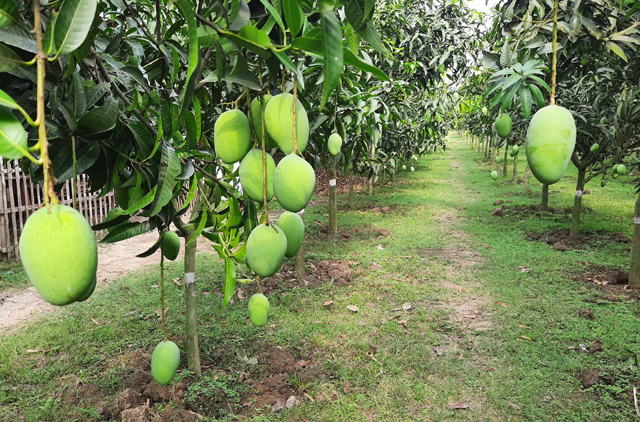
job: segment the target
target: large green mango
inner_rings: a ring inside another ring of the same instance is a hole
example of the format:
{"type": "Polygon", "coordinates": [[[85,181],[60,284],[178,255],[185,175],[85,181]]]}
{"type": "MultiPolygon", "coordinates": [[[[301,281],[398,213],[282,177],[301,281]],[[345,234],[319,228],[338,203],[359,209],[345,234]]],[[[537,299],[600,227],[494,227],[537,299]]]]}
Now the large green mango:
{"type": "Polygon", "coordinates": [[[180,242],[179,236],[175,232],[171,231],[167,231],[163,234],[162,243],[162,247],[163,253],[165,258],[172,261],[176,259],[179,254],[180,248],[181,247],[180,242]]]}
{"type": "Polygon", "coordinates": [[[505,138],[511,133],[512,127],[512,119],[507,113],[503,113],[496,119],[495,124],[495,129],[500,137],[505,138]]]}
{"type": "Polygon", "coordinates": [[[275,197],[281,206],[285,209],[292,212],[297,212],[306,207],[310,200],[314,191],[316,178],[315,173],[311,165],[302,158],[294,154],[290,154],[281,160],[278,164],[275,171],[273,180],[275,197]]]}
{"type": "Polygon", "coordinates": [[[298,253],[303,241],[305,228],[301,217],[296,213],[286,211],[281,214],[277,221],[277,226],[283,230],[287,239],[287,251],[285,256],[289,257],[293,257],[298,253]]]}
{"type": "MultiPolygon", "coordinates": [[[[258,144],[258,145],[262,146],[262,118],[264,115],[264,110],[269,102],[272,98],[272,96],[268,94],[263,96],[264,107],[261,106],[260,98],[257,97],[253,99],[250,106],[251,110],[251,116],[258,144]]],[[[269,149],[277,147],[277,145],[273,139],[272,139],[267,130],[265,130],[265,147],[269,149]]]]}
{"type": "MultiPolygon", "coordinates": [[[[271,137],[285,154],[290,154],[294,151],[293,128],[293,94],[283,93],[273,97],[265,107],[265,112],[264,116],[266,129],[271,137]]],[[[297,145],[300,152],[304,151],[308,142],[309,134],[309,123],[306,111],[300,100],[296,100],[296,135],[297,145]]]]}
{"type": "MultiPolygon", "coordinates": [[[[239,177],[244,193],[251,199],[262,204],[264,193],[264,173],[262,155],[262,149],[252,149],[243,159],[239,167],[239,177]]],[[[273,182],[273,177],[275,170],[275,163],[273,157],[267,153],[266,158],[267,201],[269,201],[274,197],[273,182]]]]}
{"type": "Polygon", "coordinates": [[[287,249],[287,239],[284,231],[275,225],[270,225],[260,224],[252,230],[246,242],[246,255],[247,263],[251,269],[253,271],[260,276],[267,277],[272,275],[280,268],[287,249]]]}
{"type": "Polygon", "coordinates": [[[216,154],[225,164],[231,164],[241,160],[249,150],[251,145],[251,128],[247,117],[241,110],[233,109],[225,112],[219,116],[214,125],[214,145],[216,154]]]}
{"type": "Polygon", "coordinates": [[[567,109],[556,105],[549,105],[539,110],[533,117],[529,125],[525,141],[526,154],[529,166],[536,179],[544,184],[550,185],[559,181],[565,172],[574,150],[576,138],[576,126],[572,115],[567,109]]]}
{"type": "Polygon", "coordinates": [[[253,295],[250,299],[248,305],[248,315],[251,322],[257,326],[262,326],[266,323],[270,307],[268,299],[262,293],[258,293],[253,295]]]}
{"type": "Polygon", "coordinates": [[[22,262],[29,278],[41,296],[48,302],[54,305],[66,305],[86,297],[87,292],[95,282],[98,258],[95,236],[88,222],[78,211],[65,205],[55,204],[50,206],[50,211],[44,206],[29,217],[24,227],[20,238],[19,247],[22,262]]]}
{"type": "Polygon", "coordinates": [[[152,354],[151,367],[152,376],[157,383],[161,385],[167,385],[173,377],[179,365],[180,359],[180,352],[178,347],[174,342],[167,340],[159,343],[155,348],[152,354]]]}

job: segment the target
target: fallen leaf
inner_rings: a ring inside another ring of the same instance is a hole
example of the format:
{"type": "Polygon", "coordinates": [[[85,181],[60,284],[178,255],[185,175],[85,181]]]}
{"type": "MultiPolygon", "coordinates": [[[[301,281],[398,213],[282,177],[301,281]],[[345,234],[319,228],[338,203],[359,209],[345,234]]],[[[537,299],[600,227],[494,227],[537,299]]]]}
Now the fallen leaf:
{"type": "Polygon", "coordinates": [[[89,318],[93,321],[91,322],[93,322],[97,325],[100,325],[98,321],[92,317],[89,318]]]}
{"type": "Polygon", "coordinates": [[[281,410],[285,407],[286,402],[284,399],[280,398],[278,398],[276,403],[273,406],[272,404],[271,411],[274,413],[278,412],[281,410]]]}
{"type": "Polygon", "coordinates": [[[316,401],[309,395],[309,394],[305,392],[304,394],[312,403],[316,401]]]}
{"type": "Polygon", "coordinates": [[[182,284],[180,283],[181,277],[176,277],[178,278],[173,278],[172,280],[176,285],[181,286],[182,284]]]}
{"type": "Polygon", "coordinates": [[[523,325],[518,323],[517,325],[522,328],[531,329],[533,328],[525,325],[523,325]]]}
{"type": "Polygon", "coordinates": [[[495,304],[498,305],[505,307],[509,307],[508,306],[505,302],[501,301],[496,301],[495,304]]]}
{"type": "Polygon", "coordinates": [[[510,406],[517,411],[520,411],[521,410],[520,406],[514,403],[509,402],[509,406],[510,406]]]}
{"type": "Polygon", "coordinates": [[[37,353],[40,351],[36,349],[28,349],[24,352],[29,353],[37,353]]]}
{"type": "Polygon", "coordinates": [[[355,313],[359,312],[359,307],[358,307],[354,305],[348,305],[346,308],[351,311],[355,313]]]}
{"type": "Polygon", "coordinates": [[[297,362],[298,366],[303,367],[305,367],[311,363],[311,360],[301,360],[297,362]]]}
{"type": "Polygon", "coordinates": [[[517,338],[519,338],[531,341],[533,339],[527,336],[522,335],[517,338]]]}
{"type": "Polygon", "coordinates": [[[412,303],[407,302],[402,305],[402,310],[403,310],[407,311],[413,309],[412,305],[410,304],[412,303]]]}
{"type": "Polygon", "coordinates": [[[457,402],[459,403],[454,403],[447,406],[447,409],[455,409],[457,410],[466,409],[470,407],[468,403],[464,402],[457,402]]]}
{"type": "Polygon", "coordinates": [[[323,304],[324,307],[329,307],[333,306],[334,302],[331,300],[326,300],[323,304]]]}
{"type": "Polygon", "coordinates": [[[212,293],[208,291],[203,291],[203,295],[209,295],[212,293]]]}
{"type": "Polygon", "coordinates": [[[462,287],[458,287],[458,293],[461,294],[462,292],[462,287]]]}
{"type": "Polygon", "coordinates": [[[408,328],[407,320],[400,320],[402,321],[398,321],[397,323],[402,325],[406,328],[408,328]]]}
{"type": "Polygon", "coordinates": [[[400,258],[405,259],[413,258],[413,256],[400,256],[400,258]]]}
{"type": "Polygon", "coordinates": [[[242,300],[246,300],[246,296],[244,296],[244,290],[238,287],[237,292],[238,299],[242,300]]]}

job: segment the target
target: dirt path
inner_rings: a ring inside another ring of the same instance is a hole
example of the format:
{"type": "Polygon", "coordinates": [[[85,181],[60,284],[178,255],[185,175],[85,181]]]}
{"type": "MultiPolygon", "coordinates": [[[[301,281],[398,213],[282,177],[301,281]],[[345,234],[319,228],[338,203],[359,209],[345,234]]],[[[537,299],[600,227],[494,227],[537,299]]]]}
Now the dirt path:
{"type": "MultiPolygon", "coordinates": [[[[151,232],[114,244],[99,244],[98,249],[99,256],[98,260],[97,283],[97,289],[104,288],[108,283],[129,272],[158,262],[160,257],[160,250],[147,258],[139,258],[135,256],[153,245],[157,238],[157,232],[151,232]]],[[[0,297],[0,332],[16,325],[34,318],[42,313],[59,311],[60,308],[51,305],[42,299],[33,286],[23,291],[11,294],[5,297],[0,297]]],[[[182,245],[180,256],[183,256],[184,244],[184,238],[180,238],[182,245]]]]}

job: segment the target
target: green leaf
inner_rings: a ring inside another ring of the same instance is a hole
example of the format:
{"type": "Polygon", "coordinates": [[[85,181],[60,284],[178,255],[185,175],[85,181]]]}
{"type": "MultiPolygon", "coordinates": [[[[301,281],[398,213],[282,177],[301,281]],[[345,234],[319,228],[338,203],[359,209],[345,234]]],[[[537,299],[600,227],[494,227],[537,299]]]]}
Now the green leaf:
{"type": "Polygon", "coordinates": [[[542,93],[539,88],[535,85],[529,85],[531,92],[536,100],[536,102],[539,108],[541,108],[545,106],[545,102],[544,97],[542,93]]]}
{"type": "MultiPolygon", "coordinates": [[[[250,23],[251,13],[248,4],[243,0],[241,0],[237,3],[238,5],[237,13],[228,28],[232,31],[237,31],[241,28],[246,25],[250,23]]],[[[232,12],[232,16],[234,15],[232,12]]]]}
{"type": "Polygon", "coordinates": [[[628,62],[628,59],[623,49],[617,44],[613,42],[607,42],[606,45],[609,49],[619,56],[626,62],[628,62]]]}
{"type": "Polygon", "coordinates": [[[195,231],[191,237],[187,244],[189,244],[196,240],[201,234],[206,226],[208,219],[208,211],[207,207],[203,207],[202,212],[202,213],[198,226],[197,226],[195,231]]]}
{"type": "Polygon", "coordinates": [[[184,171],[179,175],[175,177],[178,180],[185,180],[191,178],[194,173],[195,173],[195,169],[192,162],[190,160],[186,160],[185,167],[184,171]]]}
{"type": "Polygon", "coordinates": [[[349,48],[354,55],[357,55],[361,38],[359,34],[355,31],[351,25],[347,23],[345,30],[345,35],[347,42],[349,48]]]}
{"type": "Polygon", "coordinates": [[[89,108],[96,104],[110,89],[110,85],[106,83],[101,83],[90,88],[85,92],[86,102],[86,107],[89,108]]]}
{"type": "Polygon", "coordinates": [[[261,0],[261,2],[269,12],[271,16],[279,26],[283,33],[285,33],[286,29],[279,13],[268,1],[269,0],[261,0]]]}
{"type": "Polygon", "coordinates": [[[58,12],[51,10],[50,18],[47,24],[46,31],[44,35],[43,46],[44,51],[46,55],[51,55],[55,54],[56,50],[54,35],[55,22],[58,16],[58,12]]]}
{"type": "Polygon", "coordinates": [[[388,52],[382,43],[380,36],[377,31],[373,22],[374,21],[369,21],[361,27],[353,27],[356,31],[373,49],[382,54],[387,55],[388,52]]]}
{"type": "Polygon", "coordinates": [[[148,257],[152,255],[161,247],[162,243],[162,236],[159,236],[159,237],[153,245],[147,250],[137,255],[135,257],[142,258],[148,257]]]}
{"type": "Polygon", "coordinates": [[[75,116],[79,118],[85,113],[87,106],[87,102],[82,79],[76,70],[73,75],[74,95],[74,106],[75,116]]]}
{"type": "Polygon", "coordinates": [[[339,21],[331,8],[325,6],[321,12],[321,22],[324,34],[323,53],[325,59],[323,69],[324,78],[323,83],[322,96],[320,106],[321,110],[331,94],[339,84],[343,69],[343,58],[342,35],[339,21]]]}
{"type": "Polygon", "coordinates": [[[67,104],[61,101],[58,104],[58,109],[62,114],[69,130],[72,133],[76,132],[78,128],[78,122],[73,112],[67,104]]]}
{"type": "Polygon", "coordinates": [[[522,84],[520,80],[517,83],[511,86],[508,90],[505,91],[501,91],[505,93],[504,94],[502,101],[501,109],[506,110],[511,104],[515,96],[519,89],[522,84]]]}
{"type": "Polygon", "coordinates": [[[67,54],[72,52],[78,48],[84,41],[88,34],[96,14],[97,0],[64,0],[61,7],[55,23],[54,32],[54,42],[58,50],[58,54],[67,54]]]}
{"type": "Polygon", "coordinates": [[[119,102],[112,98],[107,98],[102,106],[91,110],[79,119],[78,123],[79,127],[85,128],[84,133],[89,134],[105,132],[114,128],[119,116],[119,102]]]}
{"type": "MultiPolygon", "coordinates": [[[[95,143],[89,145],[88,148],[78,151],[77,155],[76,170],[79,175],[84,172],[96,162],[100,155],[100,149],[99,144],[95,143]]],[[[54,170],[57,179],[57,183],[60,184],[65,182],[73,177],[73,159],[70,155],[58,168],[54,170]]]]}
{"type": "Polygon", "coordinates": [[[192,177],[191,177],[189,190],[186,198],[183,204],[178,211],[181,211],[187,207],[188,207],[191,202],[195,196],[197,191],[197,175],[194,173],[192,177]]]}
{"type": "Polygon", "coordinates": [[[225,226],[228,227],[233,227],[238,225],[242,220],[242,214],[239,209],[239,205],[238,201],[235,197],[231,196],[229,199],[229,214],[226,221],[225,226]]]}
{"type": "Polygon", "coordinates": [[[137,143],[137,154],[136,154],[139,159],[145,159],[150,156],[151,152],[154,148],[156,142],[153,137],[144,124],[136,120],[132,120],[127,123],[127,126],[136,139],[137,143]]]}
{"type": "Polygon", "coordinates": [[[158,172],[158,182],[156,196],[151,206],[150,216],[153,216],[159,213],[163,207],[169,203],[173,197],[173,189],[178,181],[174,178],[179,175],[182,171],[179,157],[177,155],[174,150],[165,143],[163,143],[161,150],[161,160],[158,172]]]}
{"type": "Polygon", "coordinates": [[[224,300],[223,299],[222,309],[224,309],[231,299],[235,291],[236,279],[236,271],[235,264],[232,258],[225,257],[225,264],[224,268],[225,276],[225,280],[223,288],[224,300]]]}
{"type": "Polygon", "coordinates": [[[366,0],[348,0],[345,5],[345,14],[349,22],[353,28],[358,28],[367,21],[366,6],[366,0]]]}
{"type": "Polygon", "coordinates": [[[196,148],[198,141],[197,132],[198,134],[198,129],[195,115],[191,111],[187,110],[182,115],[184,125],[186,132],[186,143],[184,147],[185,151],[190,151],[196,148]]]}
{"type": "Polygon", "coordinates": [[[246,25],[236,34],[229,32],[224,32],[225,36],[241,47],[245,48],[259,55],[264,59],[268,59],[271,55],[270,51],[266,48],[272,44],[268,34],[252,25],[246,25]]]}
{"type": "Polygon", "coordinates": [[[527,85],[522,85],[519,90],[520,100],[523,113],[525,120],[529,120],[530,115],[532,106],[532,97],[531,92],[527,85]]]}
{"type": "Polygon", "coordinates": [[[18,159],[22,158],[27,147],[27,135],[20,122],[13,114],[10,110],[4,108],[0,108],[0,155],[8,159],[18,159]]]}
{"type": "Polygon", "coordinates": [[[3,28],[19,23],[19,11],[17,6],[13,0],[0,0],[0,28],[3,28]]]}
{"type": "Polygon", "coordinates": [[[201,107],[199,99],[195,96],[193,99],[194,112],[196,121],[196,138],[198,143],[201,138],[202,134],[202,122],[201,107]]]}
{"type": "Polygon", "coordinates": [[[0,89],[0,107],[4,107],[18,110],[22,108],[6,93],[0,89]]]}
{"type": "Polygon", "coordinates": [[[543,80],[537,76],[533,75],[530,75],[529,78],[530,79],[538,83],[538,85],[542,86],[543,87],[549,92],[551,92],[551,89],[549,85],[543,80]]]}
{"type": "Polygon", "coordinates": [[[173,127],[172,104],[169,96],[165,91],[160,91],[158,86],[156,86],[157,90],[156,92],[159,94],[160,110],[162,126],[163,138],[168,141],[172,137],[173,133],[173,127]]]}
{"type": "Polygon", "coordinates": [[[112,243],[131,238],[150,231],[158,227],[158,223],[156,219],[151,219],[144,222],[138,223],[130,223],[119,226],[112,230],[100,243],[112,243]]]}
{"type": "Polygon", "coordinates": [[[11,49],[0,43],[0,72],[8,72],[14,69],[25,65],[24,61],[11,49]]]}
{"type": "Polygon", "coordinates": [[[390,81],[389,77],[381,70],[375,66],[367,63],[358,57],[347,48],[343,48],[344,64],[353,66],[363,71],[371,73],[379,79],[383,81],[390,81]]]}
{"type": "Polygon", "coordinates": [[[190,106],[198,74],[197,70],[199,66],[199,51],[197,25],[194,12],[192,8],[191,3],[187,0],[175,0],[175,3],[183,16],[187,25],[188,35],[188,64],[186,81],[181,96],[182,105],[181,106],[181,113],[190,106]]]}
{"type": "Polygon", "coordinates": [[[0,30],[0,42],[13,47],[30,52],[35,54],[37,52],[37,48],[35,34],[29,31],[29,28],[25,25],[14,25],[0,30]]]}
{"type": "Polygon", "coordinates": [[[134,79],[138,84],[141,87],[148,93],[150,92],[150,88],[147,80],[142,72],[138,67],[132,66],[124,66],[120,68],[119,67],[118,72],[123,72],[128,76],[134,79]]]}
{"type": "Polygon", "coordinates": [[[302,28],[304,21],[304,15],[302,10],[297,0],[282,0],[282,6],[284,11],[284,15],[287,23],[289,27],[292,37],[296,37],[299,33],[302,28]]]}
{"type": "MultiPolygon", "coordinates": [[[[157,186],[153,186],[155,187],[143,197],[136,201],[135,198],[132,198],[135,202],[128,208],[123,212],[128,215],[131,215],[146,207],[152,203],[156,195],[157,191],[157,186]]],[[[139,186],[136,184],[136,191],[139,191],[139,186]]]]}

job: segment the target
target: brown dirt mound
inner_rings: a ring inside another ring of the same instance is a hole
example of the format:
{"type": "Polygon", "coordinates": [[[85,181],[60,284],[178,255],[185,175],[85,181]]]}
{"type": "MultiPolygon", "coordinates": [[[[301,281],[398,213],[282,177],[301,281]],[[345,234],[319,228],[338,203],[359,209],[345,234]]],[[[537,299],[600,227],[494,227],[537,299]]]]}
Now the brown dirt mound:
{"type": "Polygon", "coordinates": [[[600,291],[608,295],[606,299],[613,301],[628,300],[637,300],[637,294],[628,284],[628,271],[624,271],[598,266],[592,265],[585,271],[572,276],[572,280],[592,284],[600,291]]]}
{"type": "Polygon", "coordinates": [[[549,245],[553,245],[554,249],[562,251],[569,249],[582,249],[586,246],[600,242],[607,239],[616,243],[629,243],[629,238],[622,233],[618,232],[611,233],[607,232],[582,233],[570,238],[569,230],[559,229],[555,229],[547,233],[533,233],[526,236],[529,240],[545,242],[549,245]]]}
{"type": "Polygon", "coordinates": [[[347,261],[337,261],[324,260],[317,262],[307,262],[307,275],[301,278],[296,275],[291,266],[287,265],[283,265],[280,271],[274,275],[268,278],[261,283],[262,291],[266,294],[269,292],[291,290],[294,286],[298,286],[301,281],[306,285],[317,285],[325,283],[331,283],[343,285],[348,285],[353,283],[354,279],[362,270],[354,270],[355,262],[347,261]]]}

